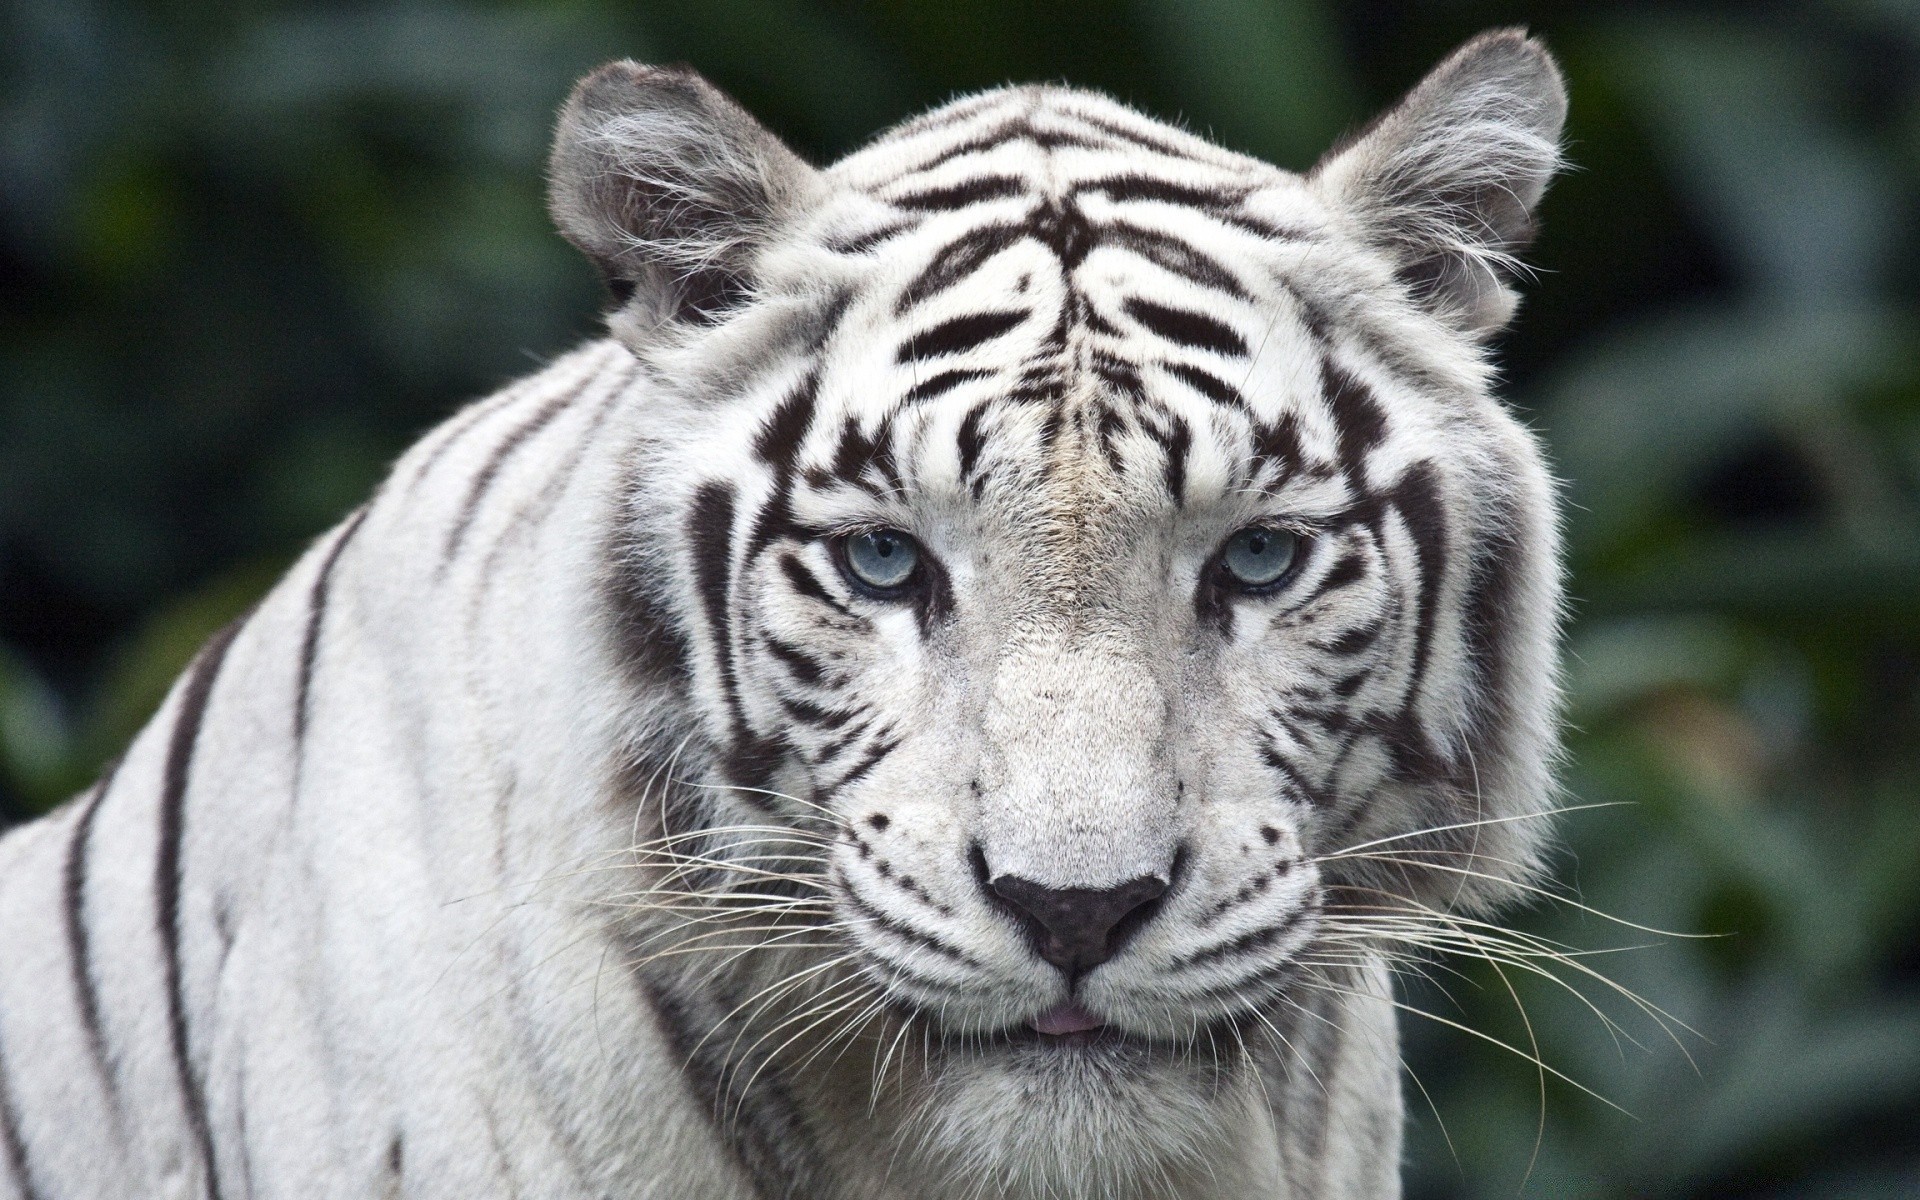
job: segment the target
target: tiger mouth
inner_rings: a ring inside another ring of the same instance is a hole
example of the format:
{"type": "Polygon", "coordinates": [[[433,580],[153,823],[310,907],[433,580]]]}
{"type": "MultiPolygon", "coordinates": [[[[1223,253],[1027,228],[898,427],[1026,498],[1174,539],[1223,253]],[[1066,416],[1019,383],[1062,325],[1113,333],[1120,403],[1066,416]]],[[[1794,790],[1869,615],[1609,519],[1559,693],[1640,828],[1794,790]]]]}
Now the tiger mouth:
{"type": "Polygon", "coordinates": [[[1231,1015],[1221,1016],[1173,1036],[1129,1027],[1081,1010],[1087,1019],[1061,1025],[1041,1020],[1060,1009],[1079,1006],[1070,1002],[1024,1021],[984,1030],[961,1030],[943,1026],[926,1011],[908,1008],[905,1015],[932,1024],[936,1041],[947,1049],[972,1056],[999,1051],[1026,1051],[1057,1054],[1094,1053],[1191,1059],[1241,1044],[1235,1033],[1244,1033],[1244,1019],[1231,1015]]]}

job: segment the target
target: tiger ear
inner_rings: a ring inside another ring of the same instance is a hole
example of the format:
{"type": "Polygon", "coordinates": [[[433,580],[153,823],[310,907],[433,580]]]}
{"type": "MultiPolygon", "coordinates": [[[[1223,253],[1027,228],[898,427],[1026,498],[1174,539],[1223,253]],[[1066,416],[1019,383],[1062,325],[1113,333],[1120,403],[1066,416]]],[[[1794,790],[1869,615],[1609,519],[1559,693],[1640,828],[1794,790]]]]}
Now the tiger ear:
{"type": "Polygon", "coordinates": [[[1482,337],[1510,321],[1518,301],[1508,282],[1534,232],[1533,212],[1562,161],[1558,145],[1568,105],[1562,73],[1543,45],[1517,28],[1486,32],[1461,46],[1388,111],[1329,151],[1308,175],[1326,202],[1357,219],[1364,237],[1390,252],[1421,303],[1463,332],[1482,337]]]}
{"type": "Polygon", "coordinates": [[[577,84],[561,112],[549,169],[549,209],[561,233],[599,266],[622,312],[639,307],[641,323],[714,320],[750,290],[754,257],[818,187],[821,175],[727,96],[690,68],[619,61],[601,67],[577,84]]]}

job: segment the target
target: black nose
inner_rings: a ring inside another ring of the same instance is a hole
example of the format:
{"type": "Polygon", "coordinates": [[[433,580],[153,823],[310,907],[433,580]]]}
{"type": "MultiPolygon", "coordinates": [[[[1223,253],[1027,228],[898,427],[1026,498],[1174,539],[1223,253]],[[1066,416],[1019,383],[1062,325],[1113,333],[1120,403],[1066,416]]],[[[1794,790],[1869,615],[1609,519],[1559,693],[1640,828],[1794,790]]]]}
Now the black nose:
{"type": "Polygon", "coordinates": [[[1075,978],[1111,958],[1150,917],[1169,884],[1155,876],[1144,876],[1106,889],[1052,888],[1014,876],[992,878],[990,887],[1027,926],[1039,956],[1075,978]]]}

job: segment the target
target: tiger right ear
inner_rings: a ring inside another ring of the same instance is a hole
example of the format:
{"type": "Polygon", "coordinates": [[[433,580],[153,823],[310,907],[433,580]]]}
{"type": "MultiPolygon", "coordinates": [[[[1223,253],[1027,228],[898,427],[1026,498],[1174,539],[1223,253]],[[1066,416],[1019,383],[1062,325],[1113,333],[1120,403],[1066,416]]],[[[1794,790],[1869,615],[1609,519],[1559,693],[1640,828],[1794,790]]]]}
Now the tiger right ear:
{"type": "Polygon", "coordinates": [[[691,68],[619,61],[601,67],[578,83],[561,112],[549,172],[549,209],[562,234],[599,266],[620,308],[644,307],[643,321],[713,321],[750,290],[753,260],[760,249],[818,186],[821,176],[739,106],[691,68]]]}
{"type": "Polygon", "coordinates": [[[1352,137],[1335,146],[1309,173],[1309,180],[1334,207],[1354,217],[1362,236],[1388,251],[1421,304],[1463,332],[1480,337],[1507,324],[1518,301],[1508,281],[1534,231],[1533,211],[1561,163],[1559,143],[1567,109],[1566,89],[1560,71],[1544,46],[1517,28],[1481,34],[1456,50],[1398,103],[1352,137]]]}

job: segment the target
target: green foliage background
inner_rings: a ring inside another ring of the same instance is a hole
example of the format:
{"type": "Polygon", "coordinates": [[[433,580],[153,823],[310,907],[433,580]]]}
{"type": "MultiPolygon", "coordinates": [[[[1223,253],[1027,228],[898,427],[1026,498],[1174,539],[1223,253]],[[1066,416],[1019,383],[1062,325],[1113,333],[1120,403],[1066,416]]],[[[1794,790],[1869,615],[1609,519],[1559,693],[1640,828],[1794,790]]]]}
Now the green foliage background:
{"type": "Polygon", "coordinates": [[[819,161],[954,91],[1034,78],[1091,85],[1295,168],[1480,27],[1527,22],[1562,55],[1573,88],[1572,173],[1548,199],[1527,310],[1501,348],[1513,400],[1547,439],[1567,486],[1573,593],[1569,791],[1570,815],[1561,889],[1629,921],[1713,938],[1649,936],[1552,903],[1523,918],[1527,929],[1583,947],[1649,946],[1589,960],[1689,1025],[1675,1040],[1586,987],[1641,1045],[1619,1040],[1572,996],[1509,969],[1529,1022],[1492,968],[1459,960],[1409,983],[1409,1003],[1527,1049],[1630,1116],[1468,1033],[1409,1017],[1413,1129],[1413,1196],[1920,1196],[1920,342],[1920,6],[1908,0],[1700,4],[1364,0],[684,0],[216,5],[199,0],[14,0],[0,12],[0,824],[44,810],[84,783],[141,722],[200,638],[260,592],[303,545],[360,498],[402,447],[445,412],[595,332],[596,283],[545,222],[539,174],[551,114],[572,78],[607,57],[692,61],[819,161]]]}

